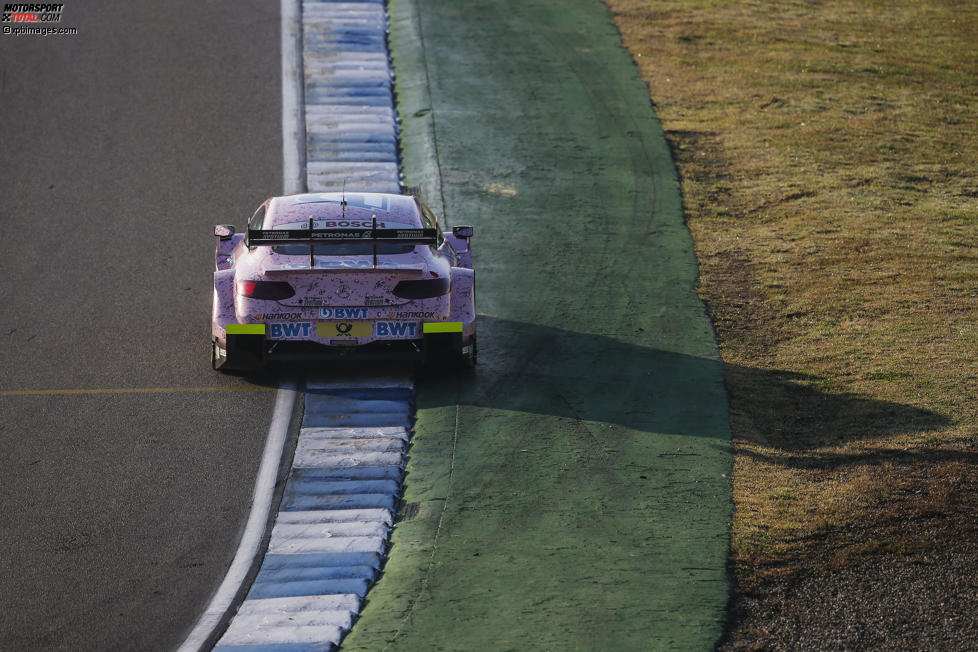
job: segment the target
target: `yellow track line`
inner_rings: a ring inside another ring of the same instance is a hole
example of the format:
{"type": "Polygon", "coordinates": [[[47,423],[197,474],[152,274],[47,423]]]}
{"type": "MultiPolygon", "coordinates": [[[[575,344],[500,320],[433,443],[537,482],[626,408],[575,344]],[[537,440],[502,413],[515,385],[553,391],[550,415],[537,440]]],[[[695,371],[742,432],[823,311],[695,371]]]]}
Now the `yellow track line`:
{"type": "Polygon", "coordinates": [[[95,389],[49,389],[27,390],[0,390],[0,396],[56,395],[82,395],[144,393],[169,393],[192,392],[231,391],[275,391],[277,387],[245,386],[232,386],[228,387],[168,387],[146,388],[117,388],[95,389]]]}

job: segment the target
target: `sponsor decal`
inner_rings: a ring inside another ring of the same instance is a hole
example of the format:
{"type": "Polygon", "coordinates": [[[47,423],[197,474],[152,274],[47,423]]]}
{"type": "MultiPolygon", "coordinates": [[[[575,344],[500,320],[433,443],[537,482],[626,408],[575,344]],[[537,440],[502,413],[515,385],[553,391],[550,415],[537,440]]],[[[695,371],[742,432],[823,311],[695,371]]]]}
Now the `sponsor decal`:
{"type": "Polygon", "coordinates": [[[370,306],[383,306],[387,304],[387,299],[381,296],[365,296],[365,305],[370,306]]]}
{"type": "Polygon", "coordinates": [[[313,240],[346,239],[356,239],[361,238],[366,239],[370,239],[372,232],[368,231],[313,231],[308,237],[313,240]]]}
{"type": "Polygon", "coordinates": [[[408,240],[421,239],[425,238],[425,233],[423,229],[399,229],[401,230],[396,230],[392,233],[386,234],[386,237],[393,239],[404,239],[408,240]]]}
{"type": "Polygon", "coordinates": [[[422,327],[420,322],[412,321],[348,321],[339,320],[318,322],[314,331],[312,322],[296,322],[272,323],[268,325],[268,339],[275,340],[322,338],[366,338],[375,337],[379,339],[413,339],[421,337],[422,327]]]}
{"type": "Polygon", "coordinates": [[[351,291],[349,287],[344,284],[337,289],[336,294],[339,297],[345,299],[351,295],[351,291]]]}
{"type": "Polygon", "coordinates": [[[291,313],[273,313],[257,314],[252,317],[256,320],[296,320],[301,318],[301,312],[293,312],[291,313]]]}
{"type": "Polygon", "coordinates": [[[341,308],[320,308],[319,315],[320,319],[366,319],[368,315],[368,308],[341,308]]]}
{"type": "Polygon", "coordinates": [[[403,311],[399,312],[388,312],[386,315],[388,319],[429,319],[435,317],[437,313],[432,311],[403,311]]]}
{"type": "Polygon", "coordinates": [[[384,321],[379,321],[375,323],[376,337],[383,339],[406,338],[417,338],[420,330],[418,322],[384,321]]]}
{"type": "Polygon", "coordinates": [[[371,337],[372,331],[371,322],[361,321],[324,321],[318,323],[317,332],[317,336],[321,338],[342,337],[362,337],[367,338],[371,337]]]}
{"type": "Polygon", "coordinates": [[[290,322],[286,323],[275,323],[269,324],[269,332],[268,339],[290,339],[309,338],[311,333],[312,326],[312,322],[290,322]]]}
{"type": "MultiPolygon", "coordinates": [[[[318,228],[341,228],[345,227],[360,228],[373,228],[372,220],[341,220],[337,221],[326,221],[318,228]]],[[[383,222],[377,222],[377,228],[386,228],[386,224],[383,222]]]]}

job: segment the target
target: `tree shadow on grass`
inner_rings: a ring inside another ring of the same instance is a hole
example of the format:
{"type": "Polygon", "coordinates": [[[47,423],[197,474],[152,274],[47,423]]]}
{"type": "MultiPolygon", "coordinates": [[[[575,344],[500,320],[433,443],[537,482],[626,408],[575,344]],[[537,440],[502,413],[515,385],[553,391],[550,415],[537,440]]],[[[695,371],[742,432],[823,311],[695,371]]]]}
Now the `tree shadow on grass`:
{"type": "Polygon", "coordinates": [[[978,463],[978,453],[940,447],[940,432],[953,423],[944,415],[917,407],[886,401],[878,401],[851,394],[826,393],[813,388],[821,379],[788,372],[773,372],[728,365],[725,369],[730,390],[731,418],[735,435],[740,441],[755,445],[742,447],[740,453],[759,461],[797,469],[832,468],[862,464],[879,465],[895,459],[927,461],[957,460],[972,464],[978,463]],[[917,441],[934,445],[909,447],[904,438],[917,435],[917,441]],[[887,446],[887,441],[895,438],[903,441],[887,446]]]}
{"type": "MultiPolygon", "coordinates": [[[[479,318],[480,362],[474,372],[448,378],[429,371],[419,376],[419,407],[460,404],[615,424],[650,433],[674,434],[728,441],[730,437],[725,377],[735,389],[730,416],[750,425],[737,431],[748,433],[748,441],[799,454],[809,453],[828,445],[868,439],[882,440],[892,435],[939,430],[950,422],[941,414],[911,406],[852,395],[825,393],[811,387],[812,378],[733,365],[713,359],[628,343],[615,338],[485,316],[479,318]]],[[[798,464],[844,463],[844,457],[801,455],[798,464]]]]}
{"type": "Polygon", "coordinates": [[[821,378],[786,372],[769,372],[729,365],[726,371],[731,387],[736,387],[738,407],[734,415],[752,426],[752,441],[787,450],[807,450],[859,439],[878,439],[894,433],[909,433],[935,430],[950,424],[946,417],[931,411],[886,401],[876,401],[850,394],[825,393],[813,388],[821,378]]]}

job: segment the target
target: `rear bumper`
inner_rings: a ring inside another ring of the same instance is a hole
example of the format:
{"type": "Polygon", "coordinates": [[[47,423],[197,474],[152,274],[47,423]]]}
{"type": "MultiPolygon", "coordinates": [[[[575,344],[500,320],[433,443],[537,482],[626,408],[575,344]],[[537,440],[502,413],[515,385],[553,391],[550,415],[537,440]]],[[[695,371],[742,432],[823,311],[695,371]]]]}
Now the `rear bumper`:
{"type": "Polygon", "coordinates": [[[424,362],[437,361],[462,350],[463,334],[458,332],[425,333],[422,339],[377,341],[362,345],[331,346],[309,341],[269,340],[260,334],[226,334],[226,346],[228,367],[237,369],[259,367],[269,362],[278,361],[359,360],[402,360],[424,362]]]}

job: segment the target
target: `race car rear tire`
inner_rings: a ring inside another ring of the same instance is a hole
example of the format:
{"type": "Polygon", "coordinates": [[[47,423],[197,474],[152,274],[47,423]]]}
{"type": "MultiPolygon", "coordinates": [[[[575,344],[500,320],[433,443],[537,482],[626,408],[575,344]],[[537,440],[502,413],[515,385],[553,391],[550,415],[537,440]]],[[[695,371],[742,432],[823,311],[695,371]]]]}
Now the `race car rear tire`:
{"type": "Polygon", "coordinates": [[[476,364],[477,352],[475,338],[473,338],[471,347],[462,347],[461,333],[439,333],[425,336],[425,361],[430,366],[445,369],[471,368],[476,364]]]}
{"type": "Polygon", "coordinates": [[[462,357],[465,363],[472,367],[476,366],[477,360],[477,341],[475,336],[473,335],[469,349],[466,353],[465,348],[464,346],[462,352],[462,357]]]}
{"type": "Polygon", "coordinates": [[[212,341],[211,362],[213,370],[219,370],[223,368],[227,361],[226,350],[222,353],[217,344],[216,339],[212,341]]]}
{"type": "Polygon", "coordinates": [[[218,347],[216,339],[212,341],[212,368],[224,372],[243,372],[258,371],[264,366],[261,357],[261,340],[251,335],[229,335],[226,350],[218,347]]]}

